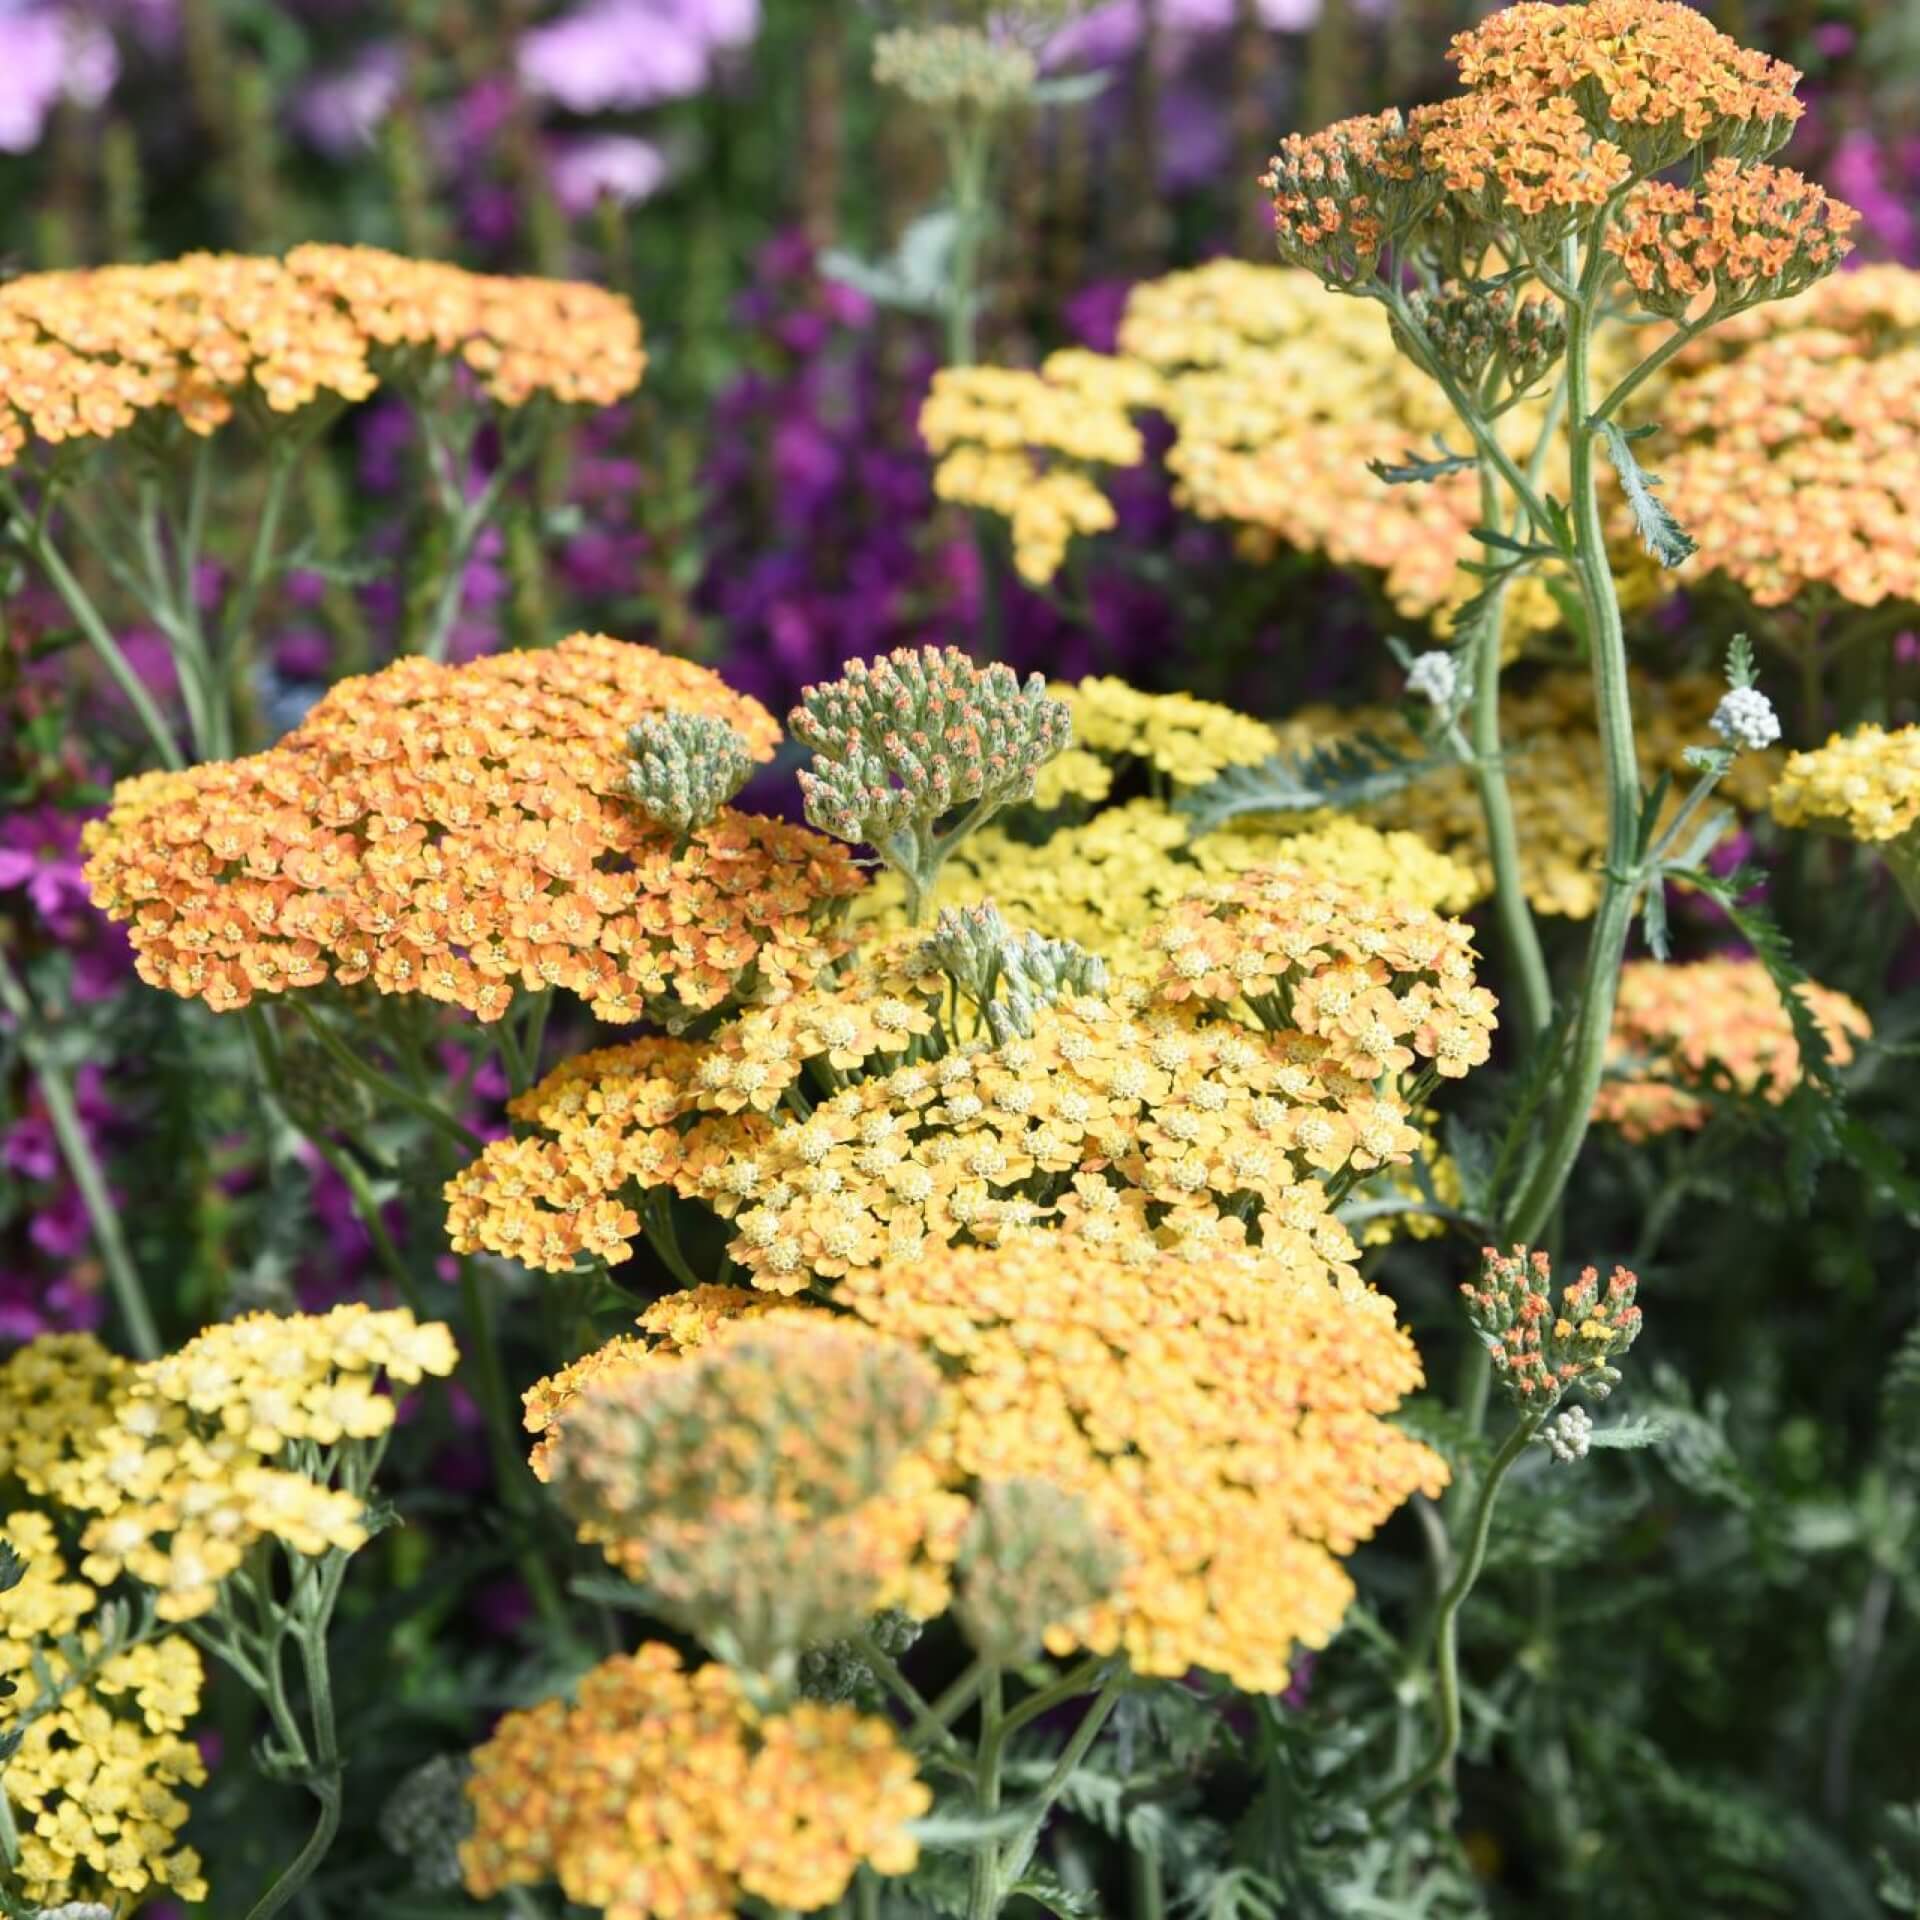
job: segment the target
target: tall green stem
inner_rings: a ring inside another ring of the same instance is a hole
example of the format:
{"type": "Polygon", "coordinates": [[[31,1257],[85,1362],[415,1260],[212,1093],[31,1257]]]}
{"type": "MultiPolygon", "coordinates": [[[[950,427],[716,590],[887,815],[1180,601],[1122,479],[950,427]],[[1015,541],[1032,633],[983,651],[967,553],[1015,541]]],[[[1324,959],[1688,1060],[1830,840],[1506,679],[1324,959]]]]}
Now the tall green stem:
{"type": "MultiPolygon", "coordinates": [[[[1481,623],[1472,663],[1473,701],[1471,728],[1475,781],[1483,813],[1494,880],[1494,909],[1508,959],[1517,981],[1529,1037],[1543,1031],[1552,1019],[1552,988],[1544,956],[1523,883],[1513,805],[1504,762],[1499,707],[1506,608],[1506,583],[1494,587],[1491,605],[1481,623]]],[[[1499,477],[1484,458],[1480,464],[1482,520],[1490,528],[1502,524],[1499,477]]]]}
{"type": "Polygon", "coordinates": [[[1588,265],[1567,308],[1567,387],[1570,446],[1570,513],[1575,543],[1574,564],[1588,625],[1597,721],[1605,770],[1608,835],[1604,884],[1583,967],[1575,1024],[1546,1147],[1507,1227],[1518,1242],[1532,1242],[1552,1217],[1583,1144],[1611,1030],[1617,985],[1641,880],[1637,855],[1640,797],[1624,630],[1609,560],[1597,486],[1596,431],[1589,409],[1591,354],[1604,259],[1601,244],[1605,214],[1591,237],[1588,265]]]}
{"type": "Polygon", "coordinates": [[[15,1024],[21,1050],[37,1080],[55,1138],[78,1191],[131,1347],[140,1359],[155,1359],[163,1351],[158,1330],[133,1258],[122,1233],[110,1189],[79,1112],[71,1081],[38,1032],[38,1014],[4,952],[0,952],[0,1006],[15,1024]]]}
{"type": "Polygon", "coordinates": [[[85,638],[141,722],[165,767],[178,771],[187,764],[167,722],[92,601],[51,538],[44,510],[38,517],[28,511],[11,482],[0,477],[0,499],[17,518],[17,538],[52,585],[85,638]]]}
{"type": "Polygon", "coordinates": [[[1537,1412],[1524,1415],[1516,1424],[1488,1469],[1473,1509],[1464,1548],[1455,1571],[1438,1604],[1432,1630],[1435,1650],[1438,1722],[1435,1741],[1425,1761],[1379,1797],[1367,1809],[1375,1819],[1450,1773],[1457,1753],[1462,1729],[1457,1636],[1457,1618],[1483,1567],[1494,1513],[1504,1477],[1524,1452],[1545,1415],[1537,1412]]]}
{"type": "MultiPolygon", "coordinates": [[[[1001,1804],[1002,1710],[1002,1679],[998,1668],[990,1668],[987,1675],[982,1700],[981,1732],[975,1783],[975,1810],[982,1818],[994,1814],[1001,1804]]],[[[998,1842],[991,1836],[976,1842],[971,1863],[968,1920],[993,1920],[998,1910],[998,1842]]]]}

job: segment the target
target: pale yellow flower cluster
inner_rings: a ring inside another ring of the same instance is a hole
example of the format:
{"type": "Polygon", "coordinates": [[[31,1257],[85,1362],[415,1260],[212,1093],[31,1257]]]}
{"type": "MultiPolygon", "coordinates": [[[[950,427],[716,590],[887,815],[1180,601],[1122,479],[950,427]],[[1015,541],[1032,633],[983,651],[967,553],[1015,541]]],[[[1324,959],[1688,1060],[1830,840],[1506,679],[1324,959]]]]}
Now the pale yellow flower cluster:
{"type": "Polygon", "coordinates": [[[757,1712],[730,1669],[710,1664],[688,1673],[672,1647],[650,1643],[601,1663],[581,1680],[576,1704],[554,1699],[508,1715],[476,1755],[468,1793],[475,1825],[460,1850],[467,1890],[483,1900],[509,1888],[557,1883],[567,1899],[617,1920],[692,1920],[734,1912],[748,1895],[779,1909],[813,1911],[837,1901],[860,1866],[890,1877],[912,1871],[919,1854],[909,1824],[928,1810],[932,1798],[887,1724],[844,1707],[803,1702],[776,1715],[757,1712]]]}
{"type": "MultiPolygon", "coordinates": [[[[1106,675],[1051,689],[1068,707],[1076,747],[1107,760],[1139,760],[1180,788],[1203,785],[1228,768],[1256,764],[1273,754],[1278,743],[1270,725],[1222,704],[1183,693],[1151,693],[1106,675]]],[[[1083,797],[1103,798],[1105,790],[1083,797]]],[[[1036,804],[1049,804],[1037,792],[1036,804]]]]}
{"type": "Polygon", "coordinates": [[[335,1484],[327,1476],[390,1430],[395,1407],[381,1385],[451,1374],[457,1355],[446,1327],[353,1303],[318,1316],[257,1314],[210,1328],[172,1355],[135,1367],[107,1362],[90,1343],[36,1341],[7,1363],[0,1384],[26,1410],[25,1445],[14,1444],[8,1464],[26,1489],[83,1518],[81,1574],[101,1587],[126,1574],[153,1590],[160,1619],[192,1620],[215,1606],[219,1584],[240,1566],[253,1543],[267,1537],[302,1555],[354,1550],[366,1540],[364,1487],[335,1484]]]}
{"type": "MultiPolygon", "coordinates": [[[[1606,843],[1605,773],[1586,675],[1551,671],[1529,685],[1502,690],[1502,719],[1509,746],[1509,783],[1517,823],[1522,884],[1534,911],[1577,919],[1590,917],[1599,902],[1606,843]]],[[[1491,894],[1493,879],[1480,798],[1467,768],[1445,767],[1423,777],[1401,792],[1363,810],[1362,817],[1382,828],[1414,832],[1475,874],[1478,898],[1491,894]]],[[[1683,771],[1686,747],[1709,744],[1708,721],[1725,687],[1707,675],[1681,675],[1665,682],[1635,675],[1632,696],[1643,776],[1649,783],[1663,770],[1683,771]]],[[[1346,732],[1373,734],[1416,756],[1424,751],[1394,710],[1368,707],[1344,710],[1317,708],[1300,711],[1278,728],[1287,750],[1302,753],[1346,732]]],[[[1748,811],[1762,808],[1781,758],[1778,752],[1741,754],[1718,791],[1748,811]]]]}
{"type": "Polygon", "coordinates": [[[919,420],[921,435],[938,461],[933,482],[939,498],[992,513],[1010,522],[1017,568],[1026,579],[1042,585],[1056,574],[1074,535],[1105,531],[1115,524],[1113,507],[1086,468],[1136,466],[1144,456],[1144,444],[1128,410],[1153,404],[1157,386],[1145,369],[1088,352],[1066,349],[1049,357],[1038,372],[984,367],[953,367],[937,372],[919,420]]]}
{"type": "MultiPolygon", "coordinates": [[[[1345,814],[1249,817],[1196,837],[1189,821],[1158,800],[1142,797],[1103,809],[1083,824],[1060,827],[1038,843],[994,827],[974,835],[949,857],[932,899],[936,907],[990,898],[1014,923],[1095,951],[1124,973],[1146,965],[1140,938],[1196,886],[1283,863],[1353,886],[1380,900],[1395,899],[1440,913],[1461,913],[1483,896],[1484,888],[1468,865],[1435,849],[1416,832],[1380,829],[1345,814]]],[[[883,877],[862,900],[862,918],[889,929],[904,924],[903,888],[883,877]]]]}
{"type": "Polygon", "coordinates": [[[1774,819],[1787,826],[1832,828],[1864,843],[1896,841],[1920,823],[1920,725],[1888,730],[1868,723],[1849,735],[1835,735],[1819,749],[1796,752],[1788,759],[1770,798],[1774,819]]]}
{"type": "Polygon", "coordinates": [[[120,1912],[165,1892],[192,1903],[208,1897],[199,1855],[178,1838],[190,1812],[180,1789],[203,1784],[206,1772],[197,1747],[182,1733],[199,1706],[204,1676],[199,1654],[183,1636],[169,1635],[105,1656],[99,1630],[88,1624],[101,1599],[93,1584],[71,1577],[52,1519],[38,1507],[0,1513],[0,1535],[25,1563],[25,1579],[0,1597],[0,1676],[16,1689],[0,1702],[0,1738],[17,1732],[19,1747],[0,1766],[0,1786],[19,1836],[19,1861],[11,1871],[0,1861],[0,1887],[37,1909],[95,1900],[120,1912]]]}

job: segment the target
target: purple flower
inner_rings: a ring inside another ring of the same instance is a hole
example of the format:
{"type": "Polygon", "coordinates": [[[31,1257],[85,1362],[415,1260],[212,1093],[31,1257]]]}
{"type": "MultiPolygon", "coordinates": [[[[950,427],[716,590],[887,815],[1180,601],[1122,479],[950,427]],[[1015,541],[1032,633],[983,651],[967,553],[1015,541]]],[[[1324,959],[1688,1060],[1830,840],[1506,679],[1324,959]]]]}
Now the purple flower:
{"type": "Polygon", "coordinates": [[[79,857],[80,816],[49,804],[0,818],[0,892],[22,890],[34,913],[64,938],[77,930],[73,917],[87,907],[89,898],[79,857]]]}
{"type": "Polygon", "coordinates": [[[547,150],[547,169],[553,189],[563,211],[576,218],[591,210],[604,196],[620,206],[631,206],[649,199],[669,177],[669,163],[656,144],[630,135],[599,134],[551,140],[547,150]]]}
{"type": "Polygon", "coordinates": [[[708,83],[711,45],[695,26],[655,0],[599,0],[525,34],[519,44],[518,73],[526,89],[576,113],[587,114],[611,109],[643,107],[698,93],[708,83]]]}
{"type": "Polygon", "coordinates": [[[404,73],[405,56],[398,43],[381,40],[359,51],[347,65],[325,72],[307,83],[295,101],[292,114],[294,126],[310,143],[335,160],[345,159],[374,145],[382,123],[398,97],[404,73]]]}
{"type": "Polygon", "coordinates": [[[37,146],[53,108],[63,97],[86,107],[100,104],[118,78],[118,59],[110,36],[73,7],[29,6],[15,10],[0,8],[0,150],[22,154],[37,146]]]}

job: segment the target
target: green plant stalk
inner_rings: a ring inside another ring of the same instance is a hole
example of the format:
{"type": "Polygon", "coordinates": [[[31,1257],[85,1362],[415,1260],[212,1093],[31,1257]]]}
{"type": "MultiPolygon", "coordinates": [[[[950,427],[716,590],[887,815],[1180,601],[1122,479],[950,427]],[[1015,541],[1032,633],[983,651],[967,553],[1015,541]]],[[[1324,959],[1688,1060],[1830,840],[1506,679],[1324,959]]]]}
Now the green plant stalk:
{"type": "Polygon", "coordinates": [[[143,725],[164,766],[177,772],[187,765],[170,727],[101,615],[52,540],[43,518],[29,513],[10,479],[0,477],[0,499],[13,513],[22,530],[17,535],[69,611],[83,635],[143,725]]]}
{"type": "Polygon", "coordinates": [[[1007,1891],[1025,1875],[1054,1802],[1086,1757],[1129,1682],[1128,1670],[1123,1662],[1116,1666],[1094,1699],[1029,1806],[1023,1822],[1000,1854],[1001,1866],[998,1882],[998,1898],[1005,1899],[1007,1891]]]}
{"type": "MultiPolygon", "coordinates": [[[[1001,1730],[1003,1693],[1000,1669],[989,1667],[982,1695],[981,1731],[975,1776],[975,1808],[982,1817],[997,1813],[1001,1803],[1001,1761],[1004,1737],[1001,1730]]],[[[991,1836],[975,1843],[971,1862],[967,1920],[993,1920],[998,1911],[998,1842],[991,1836]]]]}
{"type": "Polygon", "coordinates": [[[1546,1415],[1544,1410],[1522,1415],[1490,1465],[1473,1507],[1462,1554],[1453,1577],[1440,1597],[1432,1626],[1439,1722],[1434,1743],[1423,1763],[1368,1805],[1368,1814],[1376,1820],[1430,1785],[1450,1776],[1462,1730],[1457,1631],[1458,1614],[1476,1584],[1484,1562],[1493,1518],[1504,1478],[1525,1450],[1546,1415]]]}
{"type": "Polygon", "coordinates": [[[987,178],[991,155],[991,132],[987,124],[971,116],[956,116],[949,126],[946,143],[948,175],[954,225],[946,301],[946,364],[953,366],[973,365],[977,354],[978,284],[980,260],[988,215],[987,178]]]}
{"type": "Polygon", "coordinates": [[[344,1069],[384,1099],[391,1101],[423,1120],[445,1139],[470,1153],[478,1153],[485,1143],[427,1097],[389,1078],[334,1034],[323,1018],[310,1010],[301,1000],[292,1001],[295,1010],[326,1051],[344,1069]]]}
{"type": "MultiPolygon", "coordinates": [[[[513,481],[536,454],[540,437],[532,425],[524,423],[503,433],[499,461],[478,494],[470,500],[462,499],[449,512],[451,527],[446,566],[419,650],[429,659],[443,661],[463,599],[465,569],[480,538],[492,520],[513,481]]],[[[450,484],[458,486],[458,474],[449,471],[450,484]]]]}
{"type": "Polygon", "coordinates": [[[106,1177],[85,1130],[69,1076],[43,1045],[37,1031],[37,1012],[5,953],[0,950],[0,1006],[16,1024],[21,1049],[40,1086],[57,1143],[80,1196],[129,1341],[138,1359],[158,1358],[163,1348],[142,1281],[120,1226],[106,1177]]]}
{"type": "MultiPolygon", "coordinates": [[[[1603,891],[1589,939],[1561,1093],[1544,1151],[1508,1225],[1518,1243],[1532,1244],[1554,1214],[1581,1149],[1603,1070],[1620,973],[1642,877],[1638,855],[1640,780],[1633,728],[1624,627],[1608,557],[1597,486],[1596,430],[1589,412],[1591,351],[1605,257],[1601,241],[1613,208],[1610,202],[1590,234],[1587,264],[1566,310],[1568,426],[1570,438],[1570,515],[1575,544],[1573,561],[1588,622],[1596,708],[1607,786],[1608,839],[1603,891]]],[[[1572,278],[1574,243],[1569,241],[1567,273],[1572,278]]]]}
{"type": "MultiPolygon", "coordinates": [[[[1471,728],[1474,776],[1487,831],[1489,856],[1494,876],[1494,909],[1506,953],[1514,972],[1529,1040],[1545,1030],[1553,1016],[1552,987],[1538,933],[1522,882],[1516,824],[1503,756],[1499,701],[1506,616],[1507,583],[1494,588],[1493,603],[1482,623],[1471,671],[1473,678],[1471,728]]],[[[1502,518],[1498,475],[1484,456],[1479,465],[1482,520],[1489,527],[1500,525],[1502,518]]]]}

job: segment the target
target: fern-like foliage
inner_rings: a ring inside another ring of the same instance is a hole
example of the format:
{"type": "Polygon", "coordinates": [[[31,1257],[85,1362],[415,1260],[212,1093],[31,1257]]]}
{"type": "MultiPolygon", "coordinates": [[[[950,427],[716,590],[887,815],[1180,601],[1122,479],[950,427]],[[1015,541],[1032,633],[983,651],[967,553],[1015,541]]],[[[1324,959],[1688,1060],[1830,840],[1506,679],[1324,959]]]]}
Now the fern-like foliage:
{"type": "Polygon", "coordinates": [[[1633,452],[1628,435],[1610,421],[1603,427],[1603,438],[1610,459],[1618,475],[1646,552],[1664,567],[1677,568],[1698,551],[1696,542],[1688,535],[1664,500],[1658,495],[1659,478],[1642,468],[1633,452]]]}
{"type": "Polygon", "coordinates": [[[1228,769],[1209,783],[1183,796],[1178,803],[1196,835],[1204,834],[1237,817],[1255,813],[1305,812],[1323,809],[1350,810],[1379,802],[1454,762],[1442,754],[1409,754],[1375,734],[1363,730],[1302,754],[1279,753],[1255,765],[1228,769]]]}

